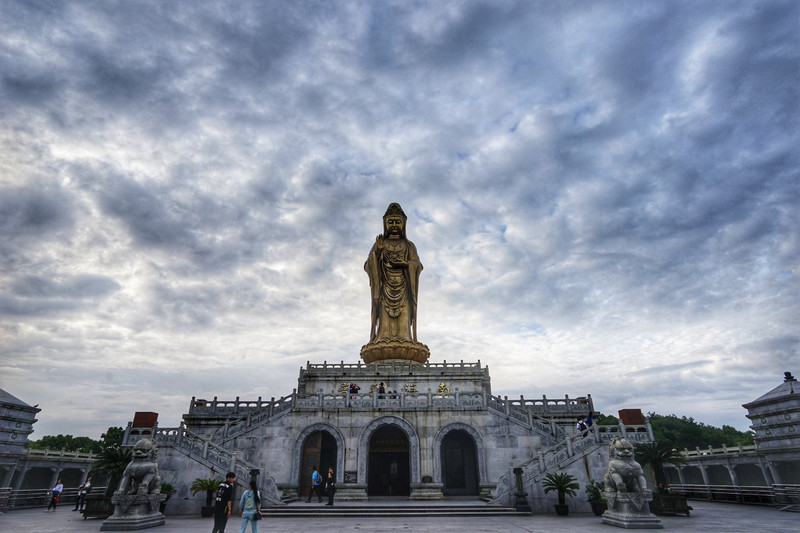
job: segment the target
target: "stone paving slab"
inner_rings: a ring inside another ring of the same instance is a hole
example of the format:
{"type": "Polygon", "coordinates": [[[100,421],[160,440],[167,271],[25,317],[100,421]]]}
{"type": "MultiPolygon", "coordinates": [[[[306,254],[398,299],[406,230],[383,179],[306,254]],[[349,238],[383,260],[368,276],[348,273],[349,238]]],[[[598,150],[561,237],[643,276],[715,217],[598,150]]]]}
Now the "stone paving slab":
{"type": "MultiPolygon", "coordinates": [[[[551,515],[535,515],[527,517],[445,518],[322,518],[269,518],[259,522],[259,529],[262,533],[275,531],[290,532],[324,531],[328,533],[357,532],[423,533],[516,532],[546,533],[559,532],[570,533],[621,532],[626,530],[603,524],[598,516],[582,514],[572,514],[566,517],[551,515]]],[[[767,531],[771,533],[797,533],[800,529],[800,513],[778,512],[776,508],[697,501],[690,501],[694,509],[690,516],[661,516],[665,531],[696,533],[749,533],[767,531]]],[[[97,519],[83,520],[81,516],[66,507],[46,514],[42,509],[12,511],[0,515],[0,533],[48,533],[99,532],[103,520],[97,519]]],[[[195,516],[168,516],[166,525],[142,531],[157,533],[203,533],[212,531],[213,521],[195,516]]],[[[239,533],[240,519],[236,516],[229,519],[227,533],[239,533]]]]}

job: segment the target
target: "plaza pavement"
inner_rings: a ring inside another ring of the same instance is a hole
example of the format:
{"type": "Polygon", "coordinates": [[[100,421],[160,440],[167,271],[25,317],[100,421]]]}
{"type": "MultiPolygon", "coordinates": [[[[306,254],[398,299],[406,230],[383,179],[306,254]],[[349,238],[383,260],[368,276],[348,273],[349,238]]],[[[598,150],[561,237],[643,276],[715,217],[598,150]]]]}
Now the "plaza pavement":
{"type": "MultiPolygon", "coordinates": [[[[555,532],[582,533],[626,531],[603,523],[598,516],[584,514],[571,514],[566,517],[551,515],[535,515],[528,517],[500,517],[472,518],[464,517],[408,518],[266,518],[259,523],[260,533],[276,532],[287,533],[294,532],[323,531],[327,533],[351,532],[410,533],[530,532],[543,533],[555,532]]],[[[661,516],[664,531],[695,533],[790,533],[800,533],[800,514],[779,511],[771,507],[753,506],[697,501],[689,501],[694,508],[690,516],[661,516]]],[[[102,523],[100,519],[83,520],[79,514],[63,506],[55,512],[46,513],[41,509],[16,510],[0,515],[0,533],[52,533],[99,532],[102,523]]],[[[155,533],[209,533],[214,521],[196,516],[168,516],[166,525],[146,530],[155,533]]],[[[226,529],[227,533],[239,533],[240,518],[231,516],[226,529]]],[[[343,502],[337,505],[344,507],[347,503],[343,502]]]]}

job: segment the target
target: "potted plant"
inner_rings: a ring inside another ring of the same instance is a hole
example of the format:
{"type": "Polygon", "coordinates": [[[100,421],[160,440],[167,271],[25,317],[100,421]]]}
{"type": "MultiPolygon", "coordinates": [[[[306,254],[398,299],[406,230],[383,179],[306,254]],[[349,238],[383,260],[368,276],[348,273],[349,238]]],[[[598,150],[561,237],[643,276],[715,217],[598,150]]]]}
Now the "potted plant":
{"type": "Polygon", "coordinates": [[[569,508],[565,501],[566,496],[574,497],[579,487],[575,477],[566,473],[560,473],[552,474],[546,476],[543,482],[544,493],[548,493],[552,491],[557,491],[558,499],[558,504],[554,504],[557,515],[565,516],[568,514],[569,508]]]}
{"type": "Polygon", "coordinates": [[[652,467],[656,482],[656,489],[653,493],[653,499],[649,504],[650,511],[659,516],[666,514],[686,513],[687,517],[692,509],[688,504],[686,498],[683,494],[675,494],[670,492],[669,484],[667,483],[663,465],[669,463],[676,465],[685,464],[686,460],[680,452],[664,441],[655,441],[657,442],[637,444],[635,448],[635,459],[643,466],[648,464],[652,467]]]}
{"type": "Polygon", "coordinates": [[[173,494],[174,495],[177,491],[174,486],[168,483],[162,483],[161,486],[160,493],[166,495],[166,499],[162,502],[161,502],[159,511],[163,514],[165,510],[166,503],[170,498],[173,494]]]}
{"type": "Polygon", "coordinates": [[[132,459],[132,453],[130,448],[123,448],[117,445],[111,445],[102,449],[92,464],[91,470],[93,475],[107,478],[108,482],[105,494],[93,493],[86,495],[83,517],[100,517],[105,518],[112,515],[114,511],[114,506],[111,502],[112,495],[118,489],[125,470],[132,459]]]}
{"type": "Polygon", "coordinates": [[[604,487],[603,483],[596,481],[590,480],[584,489],[587,495],[587,499],[591,506],[593,513],[597,516],[601,516],[607,509],[607,503],[602,494],[604,487]]]}
{"type": "Polygon", "coordinates": [[[205,517],[209,517],[213,516],[214,508],[212,501],[214,493],[219,487],[222,481],[211,478],[207,479],[200,478],[196,478],[193,482],[190,488],[193,496],[198,492],[206,491],[206,505],[201,508],[201,516],[205,517]]]}

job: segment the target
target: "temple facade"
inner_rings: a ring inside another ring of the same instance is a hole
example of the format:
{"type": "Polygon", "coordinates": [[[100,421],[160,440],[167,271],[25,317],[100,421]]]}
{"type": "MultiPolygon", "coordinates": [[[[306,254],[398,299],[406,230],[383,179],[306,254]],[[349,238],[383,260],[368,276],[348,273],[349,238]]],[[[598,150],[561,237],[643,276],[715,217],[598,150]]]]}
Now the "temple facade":
{"type": "MultiPolygon", "coordinates": [[[[601,480],[607,468],[607,443],[615,436],[625,435],[634,442],[650,442],[653,437],[648,425],[593,426],[579,433],[574,427],[577,417],[586,417],[594,408],[591,396],[533,399],[500,397],[492,394],[488,367],[478,363],[386,361],[368,364],[308,364],[300,370],[297,387],[284,398],[224,401],[193,398],[179,428],[129,422],[124,443],[130,446],[143,437],[154,438],[159,445],[159,470],[163,480],[177,487],[179,493],[168,502],[168,512],[197,512],[203,498],[191,496],[187,489],[195,478],[221,477],[228,469],[237,472],[237,481],[245,484],[253,470],[258,470],[265,503],[279,505],[309,497],[311,474],[315,467],[324,473],[330,466],[336,474],[339,500],[366,500],[377,496],[429,501],[461,496],[511,506],[517,491],[513,468],[523,468],[522,481],[533,508],[551,513],[553,495],[542,495],[537,483],[548,472],[570,471],[583,485],[590,479],[601,480]],[[358,384],[360,391],[350,392],[350,384],[358,384]]],[[[574,506],[590,508],[583,498],[575,498],[574,506]]]]}
{"type": "MultiPolygon", "coordinates": [[[[586,418],[594,409],[591,396],[553,399],[511,399],[494,395],[488,368],[479,362],[430,362],[430,349],[417,338],[417,310],[422,262],[406,231],[407,217],[399,204],[391,203],[383,216],[383,226],[368,254],[364,267],[368,278],[371,313],[370,334],[357,363],[307,364],[300,372],[296,389],[282,398],[225,401],[193,398],[179,427],[162,428],[143,415],[127,427],[124,443],[131,446],[142,438],[154,438],[161,448],[158,461],[161,477],[179,490],[166,509],[171,512],[193,512],[202,499],[192,498],[187,489],[195,478],[221,477],[233,470],[242,485],[257,472],[264,503],[277,505],[308,498],[314,467],[324,474],[331,468],[336,473],[338,500],[365,500],[379,496],[431,501],[463,496],[508,506],[515,502],[522,507],[550,511],[555,495],[544,496],[538,483],[547,473],[570,472],[584,486],[589,479],[602,480],[608,464],[607,445],[614,436],[625,436],[633,442],[651,442],[652,433],[644,421],[634,426],[594,426],[579,432],[575,427],[577,418],[586,418]]],[[[576,508],[590,509],[584,498],[575,498],[576,508]]]]}

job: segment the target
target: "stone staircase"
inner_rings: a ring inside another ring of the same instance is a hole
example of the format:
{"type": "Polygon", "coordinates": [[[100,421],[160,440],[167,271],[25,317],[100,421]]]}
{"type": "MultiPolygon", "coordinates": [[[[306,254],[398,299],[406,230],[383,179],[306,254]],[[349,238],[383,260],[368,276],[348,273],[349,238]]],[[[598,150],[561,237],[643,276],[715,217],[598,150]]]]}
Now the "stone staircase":
{"type": "Polygon", "coordinates": [[[209,469],[220,478],[224,478],[226,473],[232,470],[236,475],[236,483],[246,489],[252,470],[259,469],[261,473],[261,493],[264,501],[274,505],[284,505],[286,501],[273,478],[264,468],[260,468],[238,457],[236,452],[232,452],[213,442],[209,439],[190,431],[181,424],[178,428],[154,428],[151,434],[144,434],[134,435],[127,432],[122,445],[131,446],[141,438],[153,438],[160,448],[171,448],[209,469]]]}
{"type": "MultiPolygon", "coordinates": [[[[626,432],[624,427],[615,425],[611,426],[604,426],[596,424],[591,427],[572,436],[567,436],[564,440],[549,448],[539,451],[538,455],[519,465],[523,470],[522,479],[523,489],[530,495],[532,491],[532,487],[542,481],[547,474],[556,473],[565,469],[575,462],[581,460],[608,445],[612,438],[619,436],[624,436],[635,443],[642,442],[651,442],[650,432],[626,432]]],[[[490,503],[498,505],[512,505],[517,488],[512,468],[501,477],[490,503]]]]}
{"type": "Polygon", "coordinates": [[[514,508],[475,502],[474,499],[461,501],[445,502],[413,503],[404,498],[389,498],[376,501],[364,502],[348,502],[336,503],[332,507],[317,503],[310,504],[302,503],[295,503],[278,507],[263,507],[262,512],[264,518],[329,518],[333,517],[350,518],[385,518],[389,519],[405,517],[477,517],[500,516],[529,516],[529,513],[518,512],[514,508]]]}

